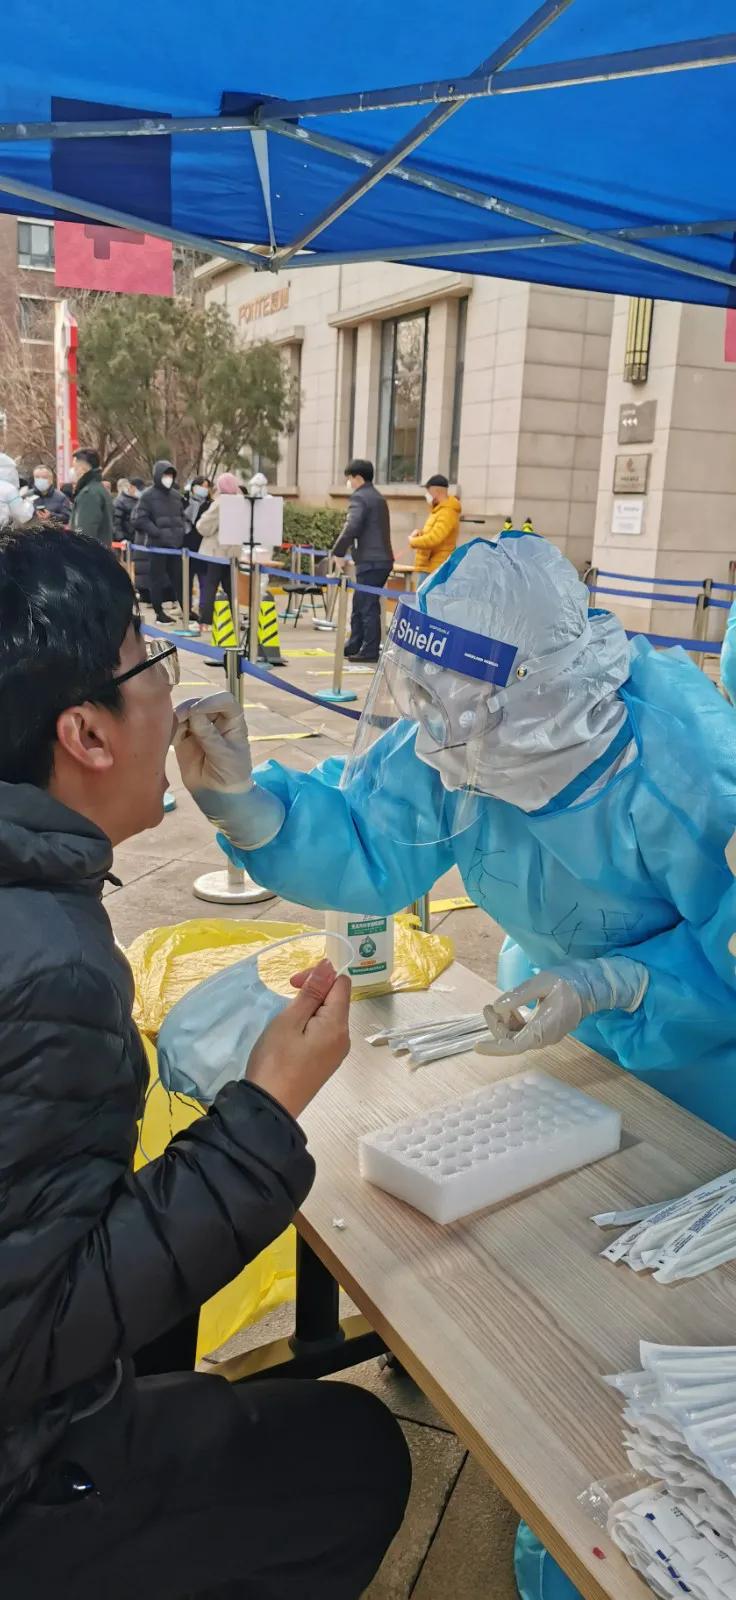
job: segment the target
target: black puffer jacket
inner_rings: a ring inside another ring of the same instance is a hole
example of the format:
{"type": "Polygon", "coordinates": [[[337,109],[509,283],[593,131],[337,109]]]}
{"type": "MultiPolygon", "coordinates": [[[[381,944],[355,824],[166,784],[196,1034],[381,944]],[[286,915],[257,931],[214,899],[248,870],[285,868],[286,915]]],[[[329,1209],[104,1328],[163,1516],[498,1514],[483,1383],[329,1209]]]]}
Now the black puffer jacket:
{"type": "Polygon", "coordinates": [[[311,1186],[314,1168],[299,1127],[268,1095],[242,1080],[225,1087],[206,1116],[172,1141],[163,1156],[133,1176],[131,1163],[147,1077],[145,1055],[131,1016],[132,976],[117,946],[99,894],[111,861],[110,841],[92,824],[32,786],[0,785],[0,1512],[26,1491],[43,1456],[62,1436],[73,1415],[107,1390],[121,1361],[123,1390],[132,1383],[129,1355],[187,1316],[233,1276],[286,1226],[311,1186]]]}
{"type": "Polygon", "coordinates": [[[136,542],[173,549],[181,549],[187,527],[184,517],[182,497],[175,484],[170,490],[162,487],[161,478],[168,473],[176,477],[176,470],[171,462],[161,459],[155,463],[153,470],[153,483],[142,493],[132,520],[133,533],[136,542]]]}

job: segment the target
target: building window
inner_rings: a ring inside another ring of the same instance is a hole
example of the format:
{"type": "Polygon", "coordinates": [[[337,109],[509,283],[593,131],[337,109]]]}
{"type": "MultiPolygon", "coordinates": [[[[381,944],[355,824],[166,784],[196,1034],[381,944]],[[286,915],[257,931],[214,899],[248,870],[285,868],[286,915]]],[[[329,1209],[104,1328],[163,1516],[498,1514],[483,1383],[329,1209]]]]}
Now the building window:
{"type": "Polygon", "coordinates": [[[458,470],[464,373],[468,302],[468,297],[464,297],[457,303],[457,326],[455,367],[449,465],[449,478],[453,483],[457,480],[458,470]]]}
{"type": "Polygon", "coordinates": [[[17,240],[18,266],[24,268],[35,268],[54,269],[54,233],[53,224],[19,221],[17,227],[17,240]]]}
{"type": "Polygon", "coordinates": [[[54,335],[54,301],[49,298],[21,295],[18,300],[19,314],[19,334],[22,341],[52,343],[54,335]]]}
{"type": "Polygon", "coordinates": [[[348,419],[346,460],[350,460],[354,457],[355,449],[355,426],[357,371],[358,337],[358,330],[357,326],[349,330],[348,365],[349,369],[348,380],[348,419]]]}
{"type": "Polygon", "coordinates": [[[624,380],[637,384],[646,382],[648,376],[653,316],[653,302],[649,299],[633,296],[629,301],[629,305],[624,372],[624,380]]]}
{"type": "Polygon", "coordinates": [[[382,330],[378,441],[378,480],[387,483],[416,482],[420,481],[423,437],[428,316],[427,311],[385,322],[382,330]]]}

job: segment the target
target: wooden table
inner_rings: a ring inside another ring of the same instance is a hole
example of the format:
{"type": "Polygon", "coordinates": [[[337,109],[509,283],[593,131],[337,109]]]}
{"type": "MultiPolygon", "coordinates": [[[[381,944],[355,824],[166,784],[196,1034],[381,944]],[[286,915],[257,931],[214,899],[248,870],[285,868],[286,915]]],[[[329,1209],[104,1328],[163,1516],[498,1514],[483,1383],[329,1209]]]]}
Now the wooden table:
{"type": "Polygon", "coordinates": [[[385,1025],[436,1019],[481,1008],[497,991],[456,962],[432,992],[356,1002],[352,1009],[350,1058],[303,1118],[319,1174],[298,1225],[302,1234],[512,1504],[539,1535],[588,1600],[641,1600],[650,1592],[576,1501],[590,1482],[625,1472],[620,1405],[600,1377],[638,1366],[638,1339],[678,1343],[736,1343],[736,1268],[722,1268],[697,1280],[667,1287],[598,1258],[608,1238],[589,1221],[591,1214],[671,1197],[736,1165],[736,1146],[629,1075],[573,1041],[511,1061],[468,1053],[412,1072],[386,1048],[367,1045],[364,1036],[385,1025]],[[358,1135],[532,1066],[544,1069],[622,1110],[625,1133],[622,1150],[611,1158],[464,1222],[443,1228],[359,1179],[357,1153],[358,1135]]]}

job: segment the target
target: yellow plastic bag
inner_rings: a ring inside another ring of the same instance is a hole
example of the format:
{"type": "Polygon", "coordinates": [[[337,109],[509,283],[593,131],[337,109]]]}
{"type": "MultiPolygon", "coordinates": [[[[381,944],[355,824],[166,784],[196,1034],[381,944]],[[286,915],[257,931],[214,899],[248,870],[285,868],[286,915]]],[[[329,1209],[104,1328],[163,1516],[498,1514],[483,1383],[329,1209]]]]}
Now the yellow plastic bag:
{"type": "MultiPolygon", "coordinates": [[[[155,1042],[163,1019],[174,1004],[196,984],[275,941],[304,932],[304,944],[276,948],[263,964],[262,975],[277,992],[292,993],[288,981],[293,972],[321,955],[324,936],[302,924],[283,922],[252,922],[203,918],[147,931],[136,939],[127,951],[136,985],[134,1012],[150,1064],[151,1084],[139,1133],[136,1168],[160,1155],[174,1135],[203,1113],[194,1101],[169,1095],[158,1081],[155,1042]]],[[[200,1309],[198,1357],[211,1352],[275,1307],[295,1298],[295,1232],[291,1227],[200,1309]]],[[[454,958],[450,939],[420,932],[409,916],[397,918],[394,967],[390,985],[371,993],[426,989],[454,958]]]]}
{"type": "MultiPolygon", "coordinates": [[[[142,1032],[155,1042],[165,1014],[196,984],[242,959],[259,948],[300,933],[314,936],[314,944],[278,947],[262,966],[262,977],[279,993],[292,994],[288,980],[297,967],[323,951],[319,931],[299,923],[268,921],[249,922],[211,918],[202,918],[146,931],[134,941],[127,952],[135,980],[134,1018],[142,1032]]],[[[453,960],[453,941],[440,935],[420,932],[413,917],[404,914],[396,918],[393,973],[385,989],[371,989],[372,994],[426,989],[453,960]]]]}

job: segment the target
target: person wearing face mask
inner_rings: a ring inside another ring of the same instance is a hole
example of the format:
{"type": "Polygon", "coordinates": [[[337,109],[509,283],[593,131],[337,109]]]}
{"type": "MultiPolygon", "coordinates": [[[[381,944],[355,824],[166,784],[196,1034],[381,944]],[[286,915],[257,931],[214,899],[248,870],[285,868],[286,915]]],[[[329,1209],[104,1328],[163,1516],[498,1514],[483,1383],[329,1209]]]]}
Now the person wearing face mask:
{"type": "MultiPolygon", "coordinates": [[[[391,543],[389,510],[387,502],[373,484],[374,468],[370,461],[354,458],[346,468],[346,484],[351,497],[344,526],[331,551],[332,557],[343,558],[352,553],[358,583],[381,589],[391,572],[394,558],[391,543]]],[[[344,651],[345,656],[361,662],[377,663],[381,641],[380,601],[378,596],[354,592],[350,635],[344,651]]]]}
{"type": "Polygon", "coordinates": [[[425,488],[425,497],[430,508],[429,514],[422,528],[414,530],[408,541],[415,553],[414,571],[423,573],[434,571],[455,551],[459,534],[461,507],[460,499],[449,493],[449,481],[443,474],[435,474],[428,479],[425,488]]]}
{"type": "Polygon", "coordinates": [[[34,514],[38,516],[51,515],[66,525],[71,521],[72,502],[55,484],[54,470],[50,467],[40,464],[34,467],[32,488],[34,500],[34,514]]]}
{"type": "Polygon", "coordinates": [[[195,625],[199,622],[202,609],[202,581],[204,569],[196,558],[202,542],[202,534],[199,526],[200,520],[210,505],[212,494],[211,482],[208,477],[200,475],[193,478],[183,498],[184,517],[187,530],[184,537],[184,548],[189,549],[192,558],[189,569],[189,606],[190,622],[195,625]],[[199,581],[199,613],[192,609],[193,586],[195,575],[199,581]]]}
{"type": "Polygon", "coordinates": [[[150,594],[157,621],[164,625],[172,620],[163,609],[164,590],[168,581],[180,606],[182,598],[181,559],[177,554],[168,555],[160,551],[180,551],[183,546],[187,527],[184,516],[182,497],[176,485],[176,469],[170,461],[162,459],[153,464],[153,484],[143,491],[132,518],[132,524],[135,540],[152,548],[150,558],[150,594]]]}
{"type": "Polygon", "coordinates": [[[91,448],[80,448],[73,454],[72,473],[75,489],[71,521],[72,530],[92,538],[106,546],[111,547],[113,533],[113,501],[102,480],[100,457],[97,451],[91,448]]]}
{"type": "MultiPolygon", "coordinates": [[[[727,945],[733,933],[733,882],[724,853],[736,829],[736,747],[732,708],[681,649],[658,651],[641,636],[630,642],[614,614],[594,609],[573,565],[538,535],[512,531],[496,541],[470,540],[424,582],[415,597],[402,596],[347,761],[329,760],[308,774],[271,762],[252,773],[242,710],[220,740],[203,701],[196,714],[209,779],[194,799],[219,827],[221,847],[260,884],[304,906],[391,914],[420,897],[455,864],[469,894],[507,932],[496,979],[504,991],[486,1012],[490,1036],[481,1051],[509,1058],[556,1044],[569,1033],[727,1134],[736,1137],[736,967],[727,945]],[[255,832],[269,842],[247,849],[249,818],[255,832]],[[532,1007],[519,1027],[518,1008],[532,1007]],[[266,832],[266,795],[273,808],[266,832]]],[[[575,1600],[573,1588],[526,1528],[520,1534],[517,1571],[523,1600],[575,1600]]]]}
{"type": "Polygon", "coordinates": [[[120,478],[117,483],[117,494],[113,506],[115,539],[122,541],[132,541],[132,518],[145,485],[143,478],[120,478]]]}

